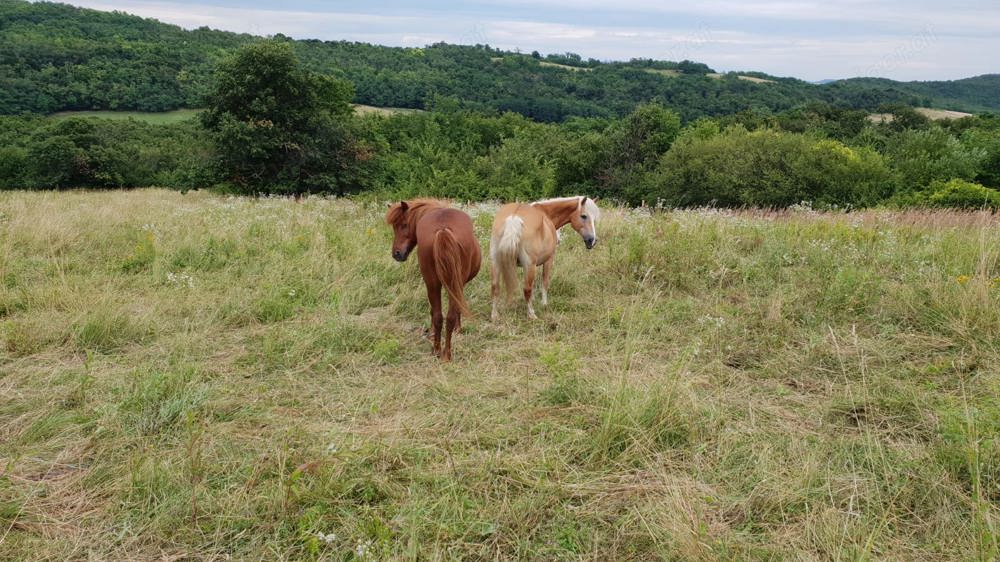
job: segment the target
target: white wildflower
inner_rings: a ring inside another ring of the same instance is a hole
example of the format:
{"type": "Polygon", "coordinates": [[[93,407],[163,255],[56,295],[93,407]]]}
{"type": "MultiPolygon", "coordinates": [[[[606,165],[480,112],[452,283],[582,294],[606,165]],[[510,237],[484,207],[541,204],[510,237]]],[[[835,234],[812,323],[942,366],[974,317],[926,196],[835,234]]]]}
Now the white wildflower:
{"type": "Polygon", "coordinates": [[[359,541],[355,549],[355,555],[359,558],[365,558],[368,554],[373,544],[373,541],[369,539],[369,540],[361,542],[359,541]]]}
{"type": "Polygon", "coordinates": [[[322,532],[317,532],[317,536],[319,539],[327,544],[333,544],[337,539],[336,533],[329,533],[325,534],[322,532]]]}
{"type": "Polygon", "coordinates": [[[166,275],[167,282],[174,285],[185,285],[190,288],[194,288],[194,281],[191,275],[184,273],[180,273],[168,272],[166,275]]]}

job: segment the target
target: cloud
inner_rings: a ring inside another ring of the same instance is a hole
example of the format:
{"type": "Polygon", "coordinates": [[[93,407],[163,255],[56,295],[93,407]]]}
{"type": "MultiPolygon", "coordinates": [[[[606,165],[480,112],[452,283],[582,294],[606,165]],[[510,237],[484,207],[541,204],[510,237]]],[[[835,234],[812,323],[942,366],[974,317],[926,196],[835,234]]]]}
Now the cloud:
{"type": "Polygon", "coordinates": [[[465,44],[486,43],[496,47],[546,53],[571,51],[599,59],[658,58],[670,60],[689,59],[707,63],[718,70],[755,70],[812,80],[870,74],[900,79],[949,79],[999,71],[991,54],[1000,51],[1000,6],[984,2],[945,5],[927,0],[863,2],[859,0],[792,2],[777,0],[679,0],[670,3],[651,0],[621,0],[610,5],[606,0],[488,0],[463,4],[461,8],[431,0],[417,8],[387,0],[350,10],[307,0],[289,0],[284,8],[217,6],[182,0],[76,0],[74,4],[105,10],[119,10],[191,28],[203,26],[262,35],[281,33],[297,38],[342,39],[401,46],[420,46],[440,41],[465,44]]]}

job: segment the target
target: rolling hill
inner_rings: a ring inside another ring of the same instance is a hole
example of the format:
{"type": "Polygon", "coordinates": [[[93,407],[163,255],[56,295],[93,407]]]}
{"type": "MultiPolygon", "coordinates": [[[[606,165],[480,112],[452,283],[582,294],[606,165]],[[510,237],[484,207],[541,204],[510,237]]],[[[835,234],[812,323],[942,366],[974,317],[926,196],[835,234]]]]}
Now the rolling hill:
{"type": "MultiPolygon", "coordinates": [[[[704,64],[640,59],[624,62],[585,61],[576,55],[531,56],[500,50],[485,45],[467,46],[436,44],[421,48],[399,48],[344,41],[294,40],[279,34],[275,39],[291,41],[306,66],[353,82],[356,103],[374,106],[425,109],[450,99],[473,110],[517,112],[541,121],[561,121],[573,116],[616,117],[631,111],[637,104],[653,101],[672,107],[686,120],[749,110],[779,111],[815,102],[873,110],[886,103],[975,112],[1000,110],[1000,74],[946,82],[907,82],[862,78],[817,84],[755,72],[718,74],[704,64]]],[[[0,0],[0,114],[101,110],[154,112],[199,107],[217,61],[239,46],[261,38],[205,28],[190,30],[117,12],[104,12],[52,3],[0,0]]]]}

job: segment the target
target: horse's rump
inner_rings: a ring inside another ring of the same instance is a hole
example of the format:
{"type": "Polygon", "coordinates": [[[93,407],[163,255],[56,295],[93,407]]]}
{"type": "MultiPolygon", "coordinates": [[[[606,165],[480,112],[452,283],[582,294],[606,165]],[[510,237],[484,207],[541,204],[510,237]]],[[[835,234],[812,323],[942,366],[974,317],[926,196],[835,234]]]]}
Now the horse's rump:
{"type": "Polygon", "coordinates": [[[494,236],[491,244],[493,265],[498,270],[504,286],[508,301],[513,297],[517,284],[516,269],[522,257],[521,241],[524,227],[524,220],[520,217],[513,214],[505,218],[503,229],[498,237],[494,236]]]}
{"type": "Polygon", "coordinates": [[[448,293],[451,305],[456,307],[461,314],[468,316],[472,315],[464,296],[464,287],[468,273],[463,266],[463,249],[456,239],[453,232],[450,228],[441,228],[434,233],[433,250],[434,269],[439,281],[448,293]]]}

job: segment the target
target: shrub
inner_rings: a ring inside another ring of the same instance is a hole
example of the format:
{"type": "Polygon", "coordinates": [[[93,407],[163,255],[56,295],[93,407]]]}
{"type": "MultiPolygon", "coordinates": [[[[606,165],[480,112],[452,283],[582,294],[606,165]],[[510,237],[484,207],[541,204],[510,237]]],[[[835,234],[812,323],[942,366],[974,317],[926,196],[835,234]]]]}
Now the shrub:
{"type": "Polygon", "coordinates": [[[979,184],[959,179],[953,179],[947,182],[937,181],[933,182],[925,192],[926,203],[930,206],[971,209],[986,208],[995,209],[1000,208],[1000,191],[988,188],[979,184]]]}
{"type": "MultiPolygon", "coordinates": [[[[684,135],[661,160],[656,171],[644,180],[645,184],[640,191],[647,201],[661,200],[672,206],[699,206],[704,205],[785,207],[805,200],[821,206],[865,206],[875,204],[893,191],[894,177],[880,156],[872,150],[852,148],[833,140],[817,140],[806,135],[766,130],[751,132],[737,126],[717,135],[684,135]]],[[[635,196],[629,202],[638,203],[635,196]]]]}
{"type": "Polygon", "coordinates": [[[918,191],[936,180],[946,181],[955,178],[973,181],[986,157],[986,152],[982,148],[964,145],[947,131],[938,127],[925,130],[906,130],[890,138],[885,151],[888,163],[900,174],[903,191],[918,191]]]}

